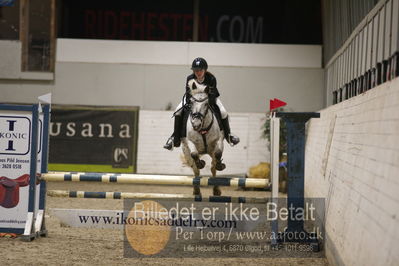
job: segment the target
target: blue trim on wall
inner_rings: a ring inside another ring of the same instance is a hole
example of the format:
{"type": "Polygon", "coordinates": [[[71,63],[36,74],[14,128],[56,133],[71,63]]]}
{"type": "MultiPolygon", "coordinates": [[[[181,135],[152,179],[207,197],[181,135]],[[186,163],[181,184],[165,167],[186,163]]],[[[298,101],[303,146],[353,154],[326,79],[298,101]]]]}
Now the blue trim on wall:
{"type": "Polygon", "coordinates": [[[32,105],[18,105],[4,104],[0,104],[0,110],[4,110],[17,111],[27,111],[31,112],[32,110],[32,105]]]}

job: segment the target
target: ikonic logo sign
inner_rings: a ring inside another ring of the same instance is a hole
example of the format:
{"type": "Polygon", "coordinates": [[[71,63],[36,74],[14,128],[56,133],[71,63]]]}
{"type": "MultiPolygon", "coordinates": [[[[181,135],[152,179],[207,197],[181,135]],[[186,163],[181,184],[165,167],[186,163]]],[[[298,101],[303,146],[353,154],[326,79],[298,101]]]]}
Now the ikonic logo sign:
{"type": "Polygon", "coordinates": [[[0,154],[23,155],[28,154],[30,149],[31,127],[31,123],[29,118],[25,117],[4,116],[0,116],[0,154]]]}

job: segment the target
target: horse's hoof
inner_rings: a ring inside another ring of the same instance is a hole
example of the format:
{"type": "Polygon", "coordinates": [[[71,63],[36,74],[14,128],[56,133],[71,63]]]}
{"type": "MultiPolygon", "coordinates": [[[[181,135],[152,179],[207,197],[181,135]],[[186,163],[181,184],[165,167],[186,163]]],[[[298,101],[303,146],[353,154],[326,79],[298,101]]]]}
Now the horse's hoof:
{"type": "Polygon", "coordinates": [[[221,171],[223,171],[226,167],[227,166],[223,163],[217,163],[215,167],[216,167],[216,170],[221,171]]]}
{"type": "Polygon", "coordinates": [[[213,190],[213,195],[216,196],[221,196],[221,194],[222,194],[220,189],[217,187],[218,188],[214,187],[213,190]]]}
{"type": "Polygon", "coordinates": [[[199,188],[194,188],[193,193],[194,196],[200,196],[201,198],[201,193],[199,188]]]}
{"type": "Polygon", "coordinates": [[[199,169],[203,169],[205,167],[205,163],[206,164],[204,160],[198,160],[196,163],[197,168],[199,169]]]}

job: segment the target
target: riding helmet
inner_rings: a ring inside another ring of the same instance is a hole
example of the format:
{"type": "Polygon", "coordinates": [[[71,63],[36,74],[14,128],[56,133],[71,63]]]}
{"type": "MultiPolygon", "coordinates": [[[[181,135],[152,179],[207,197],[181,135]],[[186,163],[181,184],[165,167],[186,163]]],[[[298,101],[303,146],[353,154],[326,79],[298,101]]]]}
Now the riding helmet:
{"type": "Polygon", "coordinates": [[[207,70],[208,66],[207,62],[204,58],[198,57],[197,59],[196,57],[192,63],[192,65],[191,69],[194,70],[200,70],[202,69],[207,70]]]}

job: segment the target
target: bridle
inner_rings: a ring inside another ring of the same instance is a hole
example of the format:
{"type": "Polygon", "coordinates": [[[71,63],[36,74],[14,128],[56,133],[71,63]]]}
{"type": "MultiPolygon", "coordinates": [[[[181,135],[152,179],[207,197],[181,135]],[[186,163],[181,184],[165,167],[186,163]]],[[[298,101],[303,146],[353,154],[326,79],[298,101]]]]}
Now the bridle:
{"type": "MultiPolygon", "coordinates": [[[[204,144],[205,152],[206,154],[208,149],[207,144],[206,136],[209,131],[211,128],[214,122],[214,117],[212,108],[209,103],[206,104],[207,108],[204,115],[203,113],[198,112],[194,112],[194,114],[191,110],[190,113],[191,118],[196,118],[201,120],[201,124],[202,124],[209,110],[211,110],[212,114],[212,119],[209,125],[205,128],[202,127],[201,129],[197,130],[196,130],[201,136],[204,144]]],[[[202,98],[204,99],[197,99],[194,97],[191,98],[196,102],[203,102],[206,100],[208,100],[208,97],[202,98]]]]}
{"type": "MultiPolygon", "coordinates": [[[[211,107],[208,102],[207,104],[207,108],[205,114],[203,114],[200,112],[194,112],[190,111],[190,116],[195,119],[196,118],[201,120],[201,123],[203,123],[203,121],[208,113],[208,112],[210,109],[212,113],[213,112],[211,107]]],[[[212,114],[212,119],[210,123],[206,128],[202,128],[198,130],[197,131],[202,135],[203,135],[207,134],[209,130],[212,126],[214,121],[214,117],[212,114]]],[[[203,102],[209,99],[207,98],[209,97],[204,97],[204,98],[199,100],[194,97],[191,98],[196,102],[203,102]]]]}

